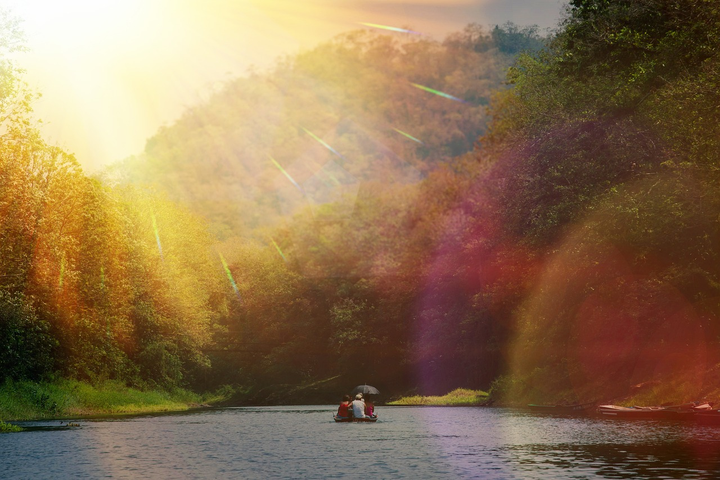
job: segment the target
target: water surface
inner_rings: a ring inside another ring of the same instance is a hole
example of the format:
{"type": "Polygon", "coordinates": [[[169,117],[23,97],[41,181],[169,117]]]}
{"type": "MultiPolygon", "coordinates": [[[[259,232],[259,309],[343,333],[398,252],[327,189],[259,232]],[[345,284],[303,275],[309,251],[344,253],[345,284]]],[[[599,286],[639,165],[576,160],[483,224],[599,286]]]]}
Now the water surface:
{"type": "Polygon", "coordinates": [[[235,408],[169,415],[95,420],[75,420],[81,427],[66,428],[57,421],[23,423],[31,431],[0,435],[0,478],[258,478],[476,478],[499,479],[664,478],[717,478],[720,474],[720,427],[646,420],[632,421],[586,417],[544,416],[519,410],[464,407],[378,407],[380,419],[376,424],[335,424],[332,419],[333,406],[235,408]]]}

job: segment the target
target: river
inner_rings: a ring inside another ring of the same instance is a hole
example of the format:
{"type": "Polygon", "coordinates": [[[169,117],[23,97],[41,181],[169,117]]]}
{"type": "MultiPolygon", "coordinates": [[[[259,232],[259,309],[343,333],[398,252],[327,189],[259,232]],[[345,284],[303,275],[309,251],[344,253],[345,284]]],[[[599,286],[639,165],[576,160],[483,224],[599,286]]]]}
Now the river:
{"type": "Polygon", "coordinates": [[[81,426],[68,428],[58,421],[20,423],[28,431],[0,435],[0,478],[42,479],[46,478],[195,479],[339,478],[546,479],[616,478],[650,479],[673,478],[718,478],[720,474],[720,427],[646,420],[626,421],[616,419],[546,416],[513,409],[461,407],[377,407],[380,419],[376,424],[335,424],[332,419],[333,406],[300,406],[292,407],[251,407],[219,409],[180,414],[73,421],[81,426]]]}

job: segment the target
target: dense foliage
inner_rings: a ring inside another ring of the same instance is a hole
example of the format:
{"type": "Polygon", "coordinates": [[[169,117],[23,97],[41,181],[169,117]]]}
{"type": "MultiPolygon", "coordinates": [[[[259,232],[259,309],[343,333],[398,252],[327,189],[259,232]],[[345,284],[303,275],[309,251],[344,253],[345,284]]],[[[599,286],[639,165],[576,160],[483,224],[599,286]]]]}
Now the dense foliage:
{"type": "MultiPolygon", "coordinates": [[[[148,143],[144,153],[114,168],[109,174],[116,183],[153,184],[209,220],[237,290],[216,345],[208,350],[215,368],[202,379],[206,387],[229,381],[262,387],[280,384],[279,391],[288,392],[288,385],[336,377],[344,384],[372,380],[398,390],[415,385],[417,364],[429,365],[432,388],[441,389],[458,384],[487,385],[497,370],[497,346],[478,345],[474,336],[495,331],[488,321],[473,313],[456,332],[440,326],[437,307],[417,303],[427,295],[453,302],[458,292],[426,290],[423,281],[432,271],[433,248],[442,240],[446,213],[453,208],[478,166],[467,155],[486,128],[485,106],[495,91],[502,88],[505,72],[519,51],[538,50],[543,42],[536,29],[507,24],[487,32],[475,24],[439,42],[420,37],[382,35],[367,30],[348,33],[303,54],[281,61],[274,69],[230,82],[204,104],[192,108],[174,125],[161,129],[148,143]],[[451,344],[456,349],[435,365],[437,353],[451,344]],[[453,95],[462,102],[432,94],[418,85],[453,95]],[[487,360],[493,365],[479,372],[474,364],[487,360]],[[422,333],[416,324],[421,317],[427,326],[422,333]],[[435,329],[447,330],[435,339],[435,329]]],[[[472,302],[463,298],[458,310],[472,302]]]]}
{"type": "Polygon", "coordinates": [[[517,43],[536,49],[541,42],[535,30],[511,26],[488,33],[474,25],[442,42],[354,32],[280,63],[273,71],[231,81],[206,103],[190,109],[175,125],[162,129],[149,141],[145,153],[112,170],[106,182],[85,176],[72,155],[43,141],[31,119],[33,95],[25,86],[9,55],[23,44],[16,20],[2,13],[0,96],[0,347],[1,380],[38,380],[57,375],[96,382],[111,379],[142,385],[208,387],[231,382],[258,385],[290,383],[356,370],[359,361],[369,376],[384,368],[395,378],[408,365],[405,321],[387,321],[407,314],[415,284],[408,278],[404,286],[390,280],[412,252],[426,254],[417,239],[407,239],[407,253],[398,252],[398,230],[423,220],[409,206],[418,200],[417,181],[457,154],[469,151],[486,124],[483,106],[501,82],[517,43]],[[301,196],[277,167],[300,159],[286,171],[297,179],[301,196]],[[453,92],[462,102],[437,97],[418,86],[453,92]],[[169,199],[182,202],[211,221],[211,236],[205,223],[169,199]],[[396,296],[383,298],[378,289],[396,290],[396,296]],[[283,227],[279,222],[298,214],[283,227]]]}
{"type": "MultiPolygon", "coordinates": [[[[487,389],[495,379],[492,396],[539,402],[599,400],[631,394],[635,386],[670,381],[683,386],[683,395],[712,394],[720,352],[720,241],[718,37],[720,3],[714,0],[575,0],[544,50],[536,29],[505,25],[486,32],[475,24],[441,42],[359,31],[280,62],[273,70],[234,80],[149,140],[144,153],[112,169],[105,184],[82,175],[72,157],[43,143],[23,119],[9,116],[1,145],[0,307],[5,346],[0,363],[14,366],[12,378],[33,378],[54,370],[79,378],[112,378],[209,388],[228,382],[248,386],[252,401],[301,401],[313,392],[368,382],[388,392],[444,393],[458,387],[487,389]],[[20,344],[27,345],[27,358],[16,362],[20,344]],[[208,220],[209,230],[185,208],[208,220]],[[510,88],[501,88],[509,65],[510,88]]],[[[4,69],[5,109],[26,103],[13,70],[4,69]]]]}
{"type": "MultiPolygon", "coordinates": [[[[718,237],[717,140],[719,105],[716,83],[716,2],[647,1],[641,2],[572,2],[559,31],[545,50],[519,56],[508,77],[514,88],[497,93],[491,106],[494,121],[475,153],[438,161],[418,184],[402,186],[364,177],[353,203],[339,201],[297,214],[292,221],[268,233],[280,247],[286,260],[276,255],[276,267],[301,274],[298,285],[284,300],[307,299],[307,310],[287,318],[282,349],[262,330],[256,331],[254,341],[268,342],[270,365],[278,366],[277,356],[297,348],[283,372],[295,372],[279,381],[340,373],[361,383],[368,376],[394,387],[401,384],[437,394],[459,386],[486,387],[493,378],[505,373],[495,384],[495,396],[534,401],[577,401],[606,399],[631,394],[635,386],[671,382],[682,387],[675,395],[715,394],[713,370],[718,361],[719,305],[718,237]]],[[[247,263],[239,258],[232,266],[244,278],[247,263]]],[[[261,293],[247,290],[250,299],[261,293]]],[[[250,356],[246,365],[259,365],[250,356]]]]}
{"type": "Polygon", "coordinates": [[[507,69],[520,49],[538,49],[542,42],[535,28],[522,29],[510,24],[487,33],[479,25],[471,25],[440,43],[423,36],[378,34],[371,30],[352,31],[306,52],[281,60],[272,70],[229,81],[204,103],[188,109],[175,124],[165,127],[148,140],[144,154],[128,159],[113,172],[119,180],[155,185],[211,221],[214,234],[223,241],[234,236],[252,237],[252,229],[275,225],[282,217],[293,214],[307,204],[322,205],[353,193],[357,184],[375,181],[391,184],[415,183],[439,165],[470,150],[487,126],[485,107],[496,90],[503,87],[507,69]],[[463,101],[452,101],[417,87],[424,86],[453,96],[463,101]],[[298,184],[294,186],[275,165],[280,165],[298,184]]]}
{"type": "Polygon", "coordinates": [[[32,98],[8,56],[19,42],[13,19],[6,14],[2,17],[0,88],[0,248],[0,377],[37,380],[55,373],[86,380],[116,379],[154,385],[176,385],[209,364],[201,349],[210,343],[214,324],[227,306],[222,291],[222,269],[210,250],[213,243],[201,221],[159,194],[138,188],[110,188],[84,175],[73,156],[42,141],[31,119],[32,98]]]}
{"type": "Polygon", "coordinates": [[[587,400],[632,394],[634,386],[668,381],[682,386],[682,395],[716,394],[713,370],[718,361],[720,273],[718,258],[720,192],[718,188],[720,96],[717,83],[720,2],[714,1],[662,0],[621,1],[579,0],[570,2],[562,27],[548,49],[539,55],[522,55],[508,77],[516,87],[499,96],[493,107],[495,118],[491,136],[497,161],[493,169],[506,179],[507,192],[500,192],[504,222],[520,244],[527,245],[543,257],[543,267],[513,314],[517,338],[509,347],[513,371],[498,386],[514,397],[587,400]]]}

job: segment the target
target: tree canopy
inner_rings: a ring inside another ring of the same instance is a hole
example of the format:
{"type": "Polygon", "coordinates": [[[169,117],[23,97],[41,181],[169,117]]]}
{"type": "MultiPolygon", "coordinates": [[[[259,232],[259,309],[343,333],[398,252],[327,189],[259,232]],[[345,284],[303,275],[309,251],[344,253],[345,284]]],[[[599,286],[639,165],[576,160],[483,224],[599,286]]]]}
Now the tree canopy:
{"type": "Polygon", "coordinates": [[[15,69],[2,70],[4,135],[0,138],[0,311],[5,348],[0,365],[16,365],[7,376],[34,378],[53,371],[81,378],[115,378],[168,386],[186,384],[205,389],[232,382],[250,387],[252,401],[282,401],[290,391],[299,402],[318,389],[369,381],[388,392],[444,393],[458,387],[492,388],[495,398],[540,402],[600,400],[632,394],[634,386],[664,380],[684,387],[676,395],[713,394],[714,368],[720,361],[719,163],[718,2],[714,0],[571,1],[555,34],[546,40],[533,28],[508,24],[487,30],[473,24],[441,41],[356,31],[277,63],[274,68],[233,80],[149,139],[144,152],[111,169],[102,181],[84,176],[72,155],[44,143],[28,119],[30,100],[15,69]]]}

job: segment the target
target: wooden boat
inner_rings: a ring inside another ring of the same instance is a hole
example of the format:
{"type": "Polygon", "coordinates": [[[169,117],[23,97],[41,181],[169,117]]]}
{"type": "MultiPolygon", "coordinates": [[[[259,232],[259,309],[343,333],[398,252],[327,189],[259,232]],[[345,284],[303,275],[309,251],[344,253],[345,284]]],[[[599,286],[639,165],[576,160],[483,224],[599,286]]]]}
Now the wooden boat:
{"type": "Polygon", "coordinates": [[[645,419],[661,419],[682,420],[693,419],[695,415],[712,410],[712,406],[705,402],[692,402],[686,404],[670,406],[653,406],[643,407],[637,406],[629,407],[625,407],[613,405],[599,405],[596,410],[597,413],[603,416],[624,418],[645,419]]]}
{"type": "Polygon", "coordinates": [[[595,407],[595,403],[589,403],[587,404],[554,405],[528,404],[528,408],[535,412],[541,413],[560,414],[576,414],[587,413],[595,407]]]}
{"type": "Polygon", "coordinates": [[[336,415],[333,415],[334,421],[340,423],[361,422],[365,422],[374,423],[379,419],[376,417],[367,417],[359,418],[351,417],[353,418],[347,417],[340,417],[336,415]]]}

